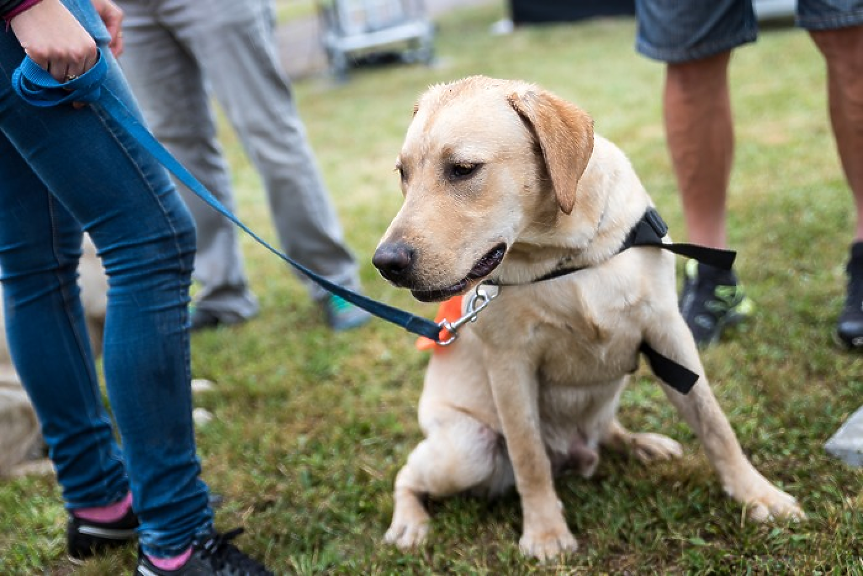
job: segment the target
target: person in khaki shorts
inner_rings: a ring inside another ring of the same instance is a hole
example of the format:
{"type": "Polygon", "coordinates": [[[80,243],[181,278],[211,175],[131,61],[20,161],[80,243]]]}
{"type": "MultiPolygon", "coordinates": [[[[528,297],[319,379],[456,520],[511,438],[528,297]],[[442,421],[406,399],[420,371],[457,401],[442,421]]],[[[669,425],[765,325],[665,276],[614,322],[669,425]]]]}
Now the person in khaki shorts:
{"type": "MultiPolygon", "coordinates": [[[[726,247],[726,195],[733,161],[734,139],[727,70],[733,48],[757,40],[757,21],[751,0],[714,0],[709,2],[685,0],[635,0],[638,26],[636,49],[643,55],[667,63],[664,97],[665,124],[669,150],[680,191],[689,241],[706,246],[726,247]]],[[[847,297],[835,329],[836,340],[852,349],[863,350],[863,0],[797,0],[797,24],[807,30],[826,62],[830,117],[837,148],[856,209],[856,223],[847,266],[847,297]]],[[[734,274],[691,261],[687,265],[680,307],[699,345],[705,346],[716,342],[725,327],[745,319],[753,310],[734,274]]]]}
{"type": "MultiPolygon", "coordinates": [[[[271,0],[119,0],[125,15],[124,28],[125,52],[120,62],[151,130],[170,152],[229,209],[235,209],[230,173],[217,140],[211,93],[221,105],[263,181],[280,244],[287,255],[329,280],[358,292],[360,288],[355,259],[345,244],[342,229],[327,193],[293,97],[291,84],[279,65],[274,34],[274,8],[271,0]]],[[[199,285],[192,314],[192,330],[242,322],[258,314],[258,303],[249,286],[234,225],[181,185],[178,186],[196,221],[198,249],[194,277],[199,285]]],[[[332,295],[300,275],[312,298],[321,304],[329,325],[338,331],[358,326],[370,319],[368,313],[332,295]]]]}

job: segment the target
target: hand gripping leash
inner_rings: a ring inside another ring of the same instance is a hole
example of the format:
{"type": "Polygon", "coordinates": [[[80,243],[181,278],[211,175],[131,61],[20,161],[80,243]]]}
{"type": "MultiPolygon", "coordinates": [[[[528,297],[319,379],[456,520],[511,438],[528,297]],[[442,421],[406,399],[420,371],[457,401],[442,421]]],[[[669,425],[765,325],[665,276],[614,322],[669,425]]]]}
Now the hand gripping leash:
{"type": "Polygon", "coordinates": [[[29,104],[39,107],[50,107],[75,102],[88,103],[108,114],[115,122],[137,140],[147,151],[184,184],[204,201],[243,230],[263,246],[297,270],[332,293],[378,317],[400,326],[413,333],[439,342],[441,331],[445,326],[374,300],[329,281],[289,257],[266,242],[241,221],[216,198],[185,168],[170,154],[111,91],[102,84],[108,72],[108,64],[100,50],[98,62],[85,73],[64,83],[60,83],[27,56],[12,75],[13,89],[29,104]]]}

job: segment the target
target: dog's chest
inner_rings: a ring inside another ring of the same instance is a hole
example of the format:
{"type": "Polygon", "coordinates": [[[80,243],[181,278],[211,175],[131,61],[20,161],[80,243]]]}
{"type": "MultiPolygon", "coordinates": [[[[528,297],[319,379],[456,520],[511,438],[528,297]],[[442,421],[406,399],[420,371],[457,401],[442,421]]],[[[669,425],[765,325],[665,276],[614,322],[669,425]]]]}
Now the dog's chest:
{"type": "Polygon", "coordinates": [[[531,294],[519,294],[514,292],[525,288],[517,287],[509,295],[504,289],[477,327],[489,357],[509,360],[520,358],[534,366],[541,381],[549,384],[569,386],[592,385],[616,380],[634,371],[638,365],[638,350],[642,340],[640,301],[628,298],[626,294],[612,295],[613,288],[602,292],[588,292],[576,283],[562,283],[559,289],[533,289],[531,294]]]}
{"type": "Polygon", "coordinates": [[[638,348],[641,340],[636,330],[628,331],[619,331],[611,330],[609,325],[591,325],[589,330],[580,330],[573,318],[562,326],[548,323],[538,326],[535,331],[535,346],[534,351],[538,375],[543,383],[574,386],[589,385],[616,380],[625,375],[634,372],[638,365],[638,348]]]}

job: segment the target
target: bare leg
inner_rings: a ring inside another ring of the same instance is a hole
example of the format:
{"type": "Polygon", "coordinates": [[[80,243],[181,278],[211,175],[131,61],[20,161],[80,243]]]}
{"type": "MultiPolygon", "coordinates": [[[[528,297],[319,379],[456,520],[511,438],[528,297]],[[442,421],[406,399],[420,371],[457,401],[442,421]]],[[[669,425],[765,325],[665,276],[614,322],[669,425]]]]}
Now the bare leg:
{"type": "Polygon", "coordinates": [[[847,180],[855,200],[857,218],[856,219],[855,240],[863,240],[863,25],[835,30],[811,32],[811,36],[826,60],[830,116],[838,151],[847,180]]]}
{"type": "Polygon", "coordinates": [[[730,51],[715,56],[683,64],[668,64],[664,96],[664,117],[669,151],[680,191],[689,240],[694,243],[715,247],[726,247],[726,196],[734,154],[734,137],[727,74],[730,51]]]}

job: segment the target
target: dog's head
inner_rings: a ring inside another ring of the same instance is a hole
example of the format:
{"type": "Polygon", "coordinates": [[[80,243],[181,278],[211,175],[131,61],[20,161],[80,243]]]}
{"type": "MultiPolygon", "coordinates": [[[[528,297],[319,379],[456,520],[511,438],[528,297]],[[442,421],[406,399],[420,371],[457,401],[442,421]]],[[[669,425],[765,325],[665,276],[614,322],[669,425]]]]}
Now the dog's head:
{"type": "Polygon", "coordinates": [[[576,106],[530,84],[476,76],[430,88],[418,102],[396,165],[405,201],[376,250],[373,262],[383,276],[398,286],[410,289],[416,298],[423,301],[443,300],[465,292],[490,275],[503,261],[513,244],[551,228],[560,216],[578,211],[578,182],[591,156],[593,145],[593,124],[591,118],[576,106]]]}

